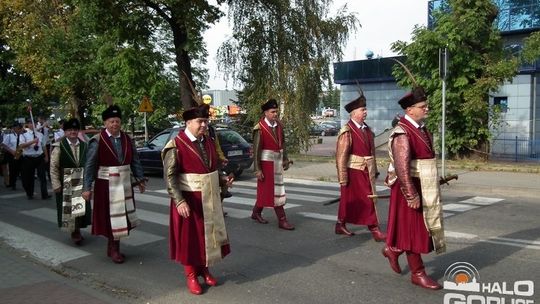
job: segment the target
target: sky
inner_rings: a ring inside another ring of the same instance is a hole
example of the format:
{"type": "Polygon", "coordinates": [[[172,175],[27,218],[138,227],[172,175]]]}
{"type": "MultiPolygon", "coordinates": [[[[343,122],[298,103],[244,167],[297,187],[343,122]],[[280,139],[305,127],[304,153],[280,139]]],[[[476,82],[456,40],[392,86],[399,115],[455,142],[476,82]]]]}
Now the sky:
{"type": "MultiPolygon", "coordinates": [[[[395,55],[390,48],[392,43],[398,40],[410,41],[412,31],[415,25],[427,25],[427,0],[343,0],[334,0],[331,11],[330,16],[334,15],[338,8],[347,5],[348,11],[355,13],[361,25],[356,32],[351,33],[349,40],[343,51],[343,61],[348,61],[365,59],[366,51],[372,51],[377,56],[385,57],[395,55]]],[[[217,70],[215,59],[217,50],[223,41],[230,37],[232,33],[227,18],[223,17],[218,23],[205,32],[205,39],[209,55],[207,59],[207,67],[209,71],[209,81],[207,85],[211,90],[230,89],[236,88],[230,80],[227,84],[223,79],[223,75],[217,70]]]]}

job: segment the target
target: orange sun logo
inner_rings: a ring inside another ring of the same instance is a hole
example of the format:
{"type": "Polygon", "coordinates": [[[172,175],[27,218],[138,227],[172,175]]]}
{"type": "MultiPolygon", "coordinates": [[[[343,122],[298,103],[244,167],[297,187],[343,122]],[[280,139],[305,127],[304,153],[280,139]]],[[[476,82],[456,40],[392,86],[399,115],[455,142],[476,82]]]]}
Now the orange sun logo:
{"type": "Polygon", "coordinates": [[[457,284],[461,284],[470,282],[469,274],[468,276],[466,273],[461,272],[457,274],[456,274],[454,278],[454,282],[457,284]]]}

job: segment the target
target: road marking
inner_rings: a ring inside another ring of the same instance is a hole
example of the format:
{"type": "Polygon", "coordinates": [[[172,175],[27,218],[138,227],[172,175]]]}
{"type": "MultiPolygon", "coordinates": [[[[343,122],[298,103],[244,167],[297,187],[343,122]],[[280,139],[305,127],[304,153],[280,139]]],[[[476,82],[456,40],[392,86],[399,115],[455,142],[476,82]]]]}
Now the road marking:
{"type": "Polygon", "coordinates": [[[461,232],[445,231],[445,236],[450,238],[467,239],[473,239],[478,238],[478,236],[474,234],[464,233],[461,232]]]}
{"type": "Polygon", "coordinates": [[[6,243],[12,247],[26,251],[32,255],[50,265],[57,266],[63,263],[81,258],[90,255],[90,253],[40,235],[26,230],[0,221],[0,237],[4,239],[6,243]]]}
{"type": "Polygon", "coordinates": [[[317,213],[307,212],[299,212],[296,214],[298,214],[305,217],[317,219],[332,221],[337,221],[337,216],[335,215],[330,215],[317,213]]]}
{"type": "Polygon", "coordinates": [[[460,202],[464,203],[478,205],[484,206],[493,204],[505,200],[500,198],[482,197],[476,196],[460,202]]]}
{"type": "Polygon", "coordinates": [[[23,197],[27,195],[23,192],[18,192],[20,193],[16,193],[10,194],[0,195],[0,198],[5,199],[10,199],[14,198],[23,197]]]}
{"type": "Polygon", "coordinates": [[[250,217],[252,213],[252,211],[245,210],[233,208],[224,207],[223,210],[229,214],[226,216],[233,218],[242,219],[250,217]]]}
{"type": "Polygon", "coordinates": [[[135,211],[137,215],[141,220],[158,224],[168,226],[169,224],[169,211],[165,214],[151,211],[143,210],[139,208],[135,211]]]}
{"type": "MultiPolygon", "coordinates": [[[[145,244],[150,243],[164,239],[164,237],[135,229],[130,231],[129,237],[122,239],[122,243],[132,246],[137,246],[145,244]]],[[[47,208],[38,208],[36,209],[22,211],[19,213],[29,216],[43,220],[57,225],[57,212],[55,209],[47,208]]],[[[137,213],[139,213],[139,209],[137,209],[137,213]]],[[[90,232],[90,224],[88,228],[90,232]]]]}
{"type": "Polygon", "coordinates": [[[446,211],[463,212],[474,209],[479,207],[479,206],[463,204],[451,203],[452,204],[447,204],[443,205],[443,210],[446,211]]]}
{"type": "Polygon", "coordinates": [[[514,240],[512,242],[508,241],[503,241],[496,237],[494,238],[492,238],[481,240],[483,242],[491,243],[495,244],[512,246],[517,247],[523,248],[527,249],[540,250],[540,246],[533,245],[527,244],[523,244],[515,242],[513,242],[514,240]]]}

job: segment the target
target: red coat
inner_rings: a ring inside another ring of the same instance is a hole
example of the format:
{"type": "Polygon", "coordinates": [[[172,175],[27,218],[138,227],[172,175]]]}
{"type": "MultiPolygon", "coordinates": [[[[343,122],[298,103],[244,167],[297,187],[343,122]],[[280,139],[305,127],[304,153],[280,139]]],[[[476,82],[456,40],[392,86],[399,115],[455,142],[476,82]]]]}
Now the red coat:
{"type": "MultiPolygon", "coordinates": [[[[202,266],[206,264],[204,220],[201,192],[189,192],[183,191],[182,195],[190,207],[191,213],[189,217],[185,218],[179,215],[176,209],[175,203],[171,198],[170,215],[169,240],[170,254],[170,258],[184,265],[198,266],[202,266]]],[[[209,136],[205,136],[205,147],[211,167],[207,167],[198,153],[198,147],[193,144],[184,132],[180,132],[178,136],[174,139],[177,149],[177,172],[182,173],[188,173],[205,174],[217,170],[218,161],[217,154],[214,143],[209,136]],[[178,137],[181,137],[184,142],[188,143],[191,149],[181,142],[178,137]]],[[[221,252],[223,257],[231,253],[229,244],[221,246],[221,252]]]]}
{"type": "MultiPolygon", "coordinates": [[[[373,194],[367,166],[363,171],[347,168],[348,178],[348,184],[340,187],[341,194],[338,212],[338,220],[344,223],[348,223],[360,225],[378,225],[377,213],[373,201],[366,196],[373,194]]],[[[374,142],[373,135],[368,126],[364,131],[360,130],[352,121],[348,121],[348,125],[351,138],[351,149],[350,153],[359,156],[372,156],[374,142]]],[[[347,136],[347,134],[341,134],[340,136],[347,136]]]]}
{"type": "MultiPolygon", "coordinates": [[[[97,235],[102,235],[108,238],[112,238],[109,203],[109,181],[97,178],[95,180],[93,195],[94,195],[94,201],[92,223],[92,234],[97,235]]],[[[97,158],[98,156],[97,166],[118,166],[131,164],[133,155],[132,154],[132,140],[123,132],[121,132],[121,139],[124,157],[122,164],[118,160],[112,144],[105,130],[102,130],[98,145],[97,158]]],[[[128,219],[128,229],[131,230],[132,228],[128,219]]]]}
{"type": "MultiPolygon", "coordinates": [[[[256,205],[259,207],[275,207],[274,200],[274,162],[270,161],[264,161],[260,160],[260,167],[264,177],[263,181],[257,179],[257,190],[256,205]]],[[[259,146],[253,148],[259,151],[266,150],[278,151],[284,149],[283,126],[278,122],[275,131],[276,135],[275,137],[271,129],[265,121],[263,117],[259,122],[259,129],[260,139],[259,146]]]]}
{"type": "MultiPolygon", "coordinates": [[[[399,177],[391,187],[387,234],[387,245],[415,253],[427,253],[433,250],[433,245],[428,231],[425,225],[423,215],[423,208],[413,209],[408,207],[406,199],[402,192],[399,177]]],[[[423,140],[423,134],[405,118],[401,118],[399,125],[405,130],[406,134],[401,136],[407,136],[410,148],[410,159],[430,159],[435,157],[432,145],[431,135],[427,134],[429,138],[423,140]]],[[[412,177],[415,188],[419,195],[421,201],[421,191],[419,178],[412,177]]]]}

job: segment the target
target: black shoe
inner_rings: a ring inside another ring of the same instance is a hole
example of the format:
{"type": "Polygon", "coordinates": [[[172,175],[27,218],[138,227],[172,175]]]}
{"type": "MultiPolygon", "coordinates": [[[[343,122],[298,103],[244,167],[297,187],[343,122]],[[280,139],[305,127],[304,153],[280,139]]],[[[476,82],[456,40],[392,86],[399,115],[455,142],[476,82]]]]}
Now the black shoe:
{"type": "Polygon", "coordinates": [[[44,200],[47,200],[51,198],[53,196],[49,195],[47,195],[41,198],[44,200]]]}
{"type": "Polygon", "coordinates": [[[28,196],[27,194],[27,198],[28,200],[32,200],[35,198],[32,196],[28,196]]]}

